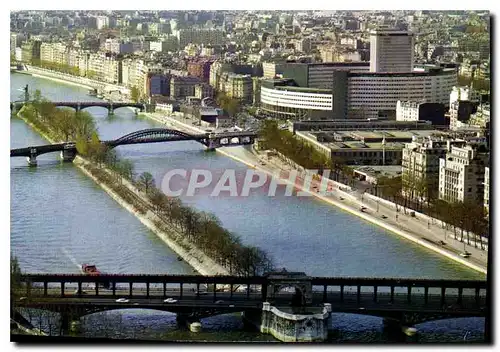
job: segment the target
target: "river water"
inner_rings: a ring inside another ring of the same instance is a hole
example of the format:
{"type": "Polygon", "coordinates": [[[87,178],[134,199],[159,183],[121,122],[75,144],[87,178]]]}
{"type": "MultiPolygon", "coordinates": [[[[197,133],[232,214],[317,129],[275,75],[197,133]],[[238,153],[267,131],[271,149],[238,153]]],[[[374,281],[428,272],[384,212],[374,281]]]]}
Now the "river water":
{"type": "MultiPolygon", "coordinates": [[[[81,263],[94,263],[103,271],[113,273],[193,273],[192,269],[183,262],[177,261],[175,254],[137,219],[113,200],[99,187],[73,165],[61,163],[57,153],[38,156],[38,168],[29,168],[24,158],[11,158],[11,250],[19,259],[22,269],[27,272],[78,272],[81,263]]],[[[181,197],[185,203],[218,216],[225,227],[238,234],[244,243],[260,246],[271,254],[277,267],[285,267],[290,271],[303,271],[310,275],[323,276],[421,277],[441,279],[484,279],[482,275],[459,265],[331,206],[311,198],[285,197],[281,191],[274,197],[268,197],[266,191],[260,188],[246,197],[214,197],[202,192],[192,197],[181,197]]],[[[84,323],[84,335],[126,334],[146,338],[229,340],[274,340],[268,336],[244,330],[240,318],[234,314],[214,317],[203,320],[204,332],[196,335],[177,330],[173,314],[151,311],[126,310],[101,314],[111,320],[120,319],[120,331],[108,324],[84,323]]],[[[208,169],[219,174],[228,169],[234,169],[238,175],[247,170],[246,166],[217,153],[208,153],[195,141],[124,146],[117,148],[119,155],[132,161],[137,172],[150,171],[159,185],[166,171],[173,169],[208,169]]],[[[116,110],[114,116],[109,116],[104,108],[88,108],[95,118],[102,139],[113,139],[134,131],[162,126],[125,108],[116,110]]],[[[54,101],[98,100],[88,96],[86,89],[20,74],[11,74],[11,100],[18,100],[22,93],[19,89],[28,84],[31,90],[40,89],[47,98],[54,101]]],[[[468,340],[481,339],[484,319],[469,318],[431,322],[420,325],[422,341],[448,341],[461,339],[468,330],[468,340]]],[[[381,332],[381,318],[336,313],[334,320],[338,335],[334,340],[386,341],[381,332]]],[[[11,117],[11,148],[47,143],[19,118],[11,117]]],[[[86,321],[96,320],[95,315],[88,317],[86,321]]]]}

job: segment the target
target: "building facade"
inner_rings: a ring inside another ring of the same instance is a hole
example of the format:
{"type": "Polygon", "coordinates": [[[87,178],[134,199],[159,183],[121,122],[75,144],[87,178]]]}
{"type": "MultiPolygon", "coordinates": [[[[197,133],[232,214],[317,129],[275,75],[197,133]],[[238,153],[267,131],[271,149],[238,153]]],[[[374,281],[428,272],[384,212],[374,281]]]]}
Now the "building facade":
{"type": "Polygon", "coordinates": [[[463,141],[438,140],[426,139],[422,141],[414,141],[405,144],[402,153],[402,179],[403,193],[413,199],[418,198],[423,201],[428,197],[437,198],[439,190],[440,159],[445,157],[452,145],[462,146],[466,143],[463,141]]]}
{"type": "Polygon", "coordinates": [[[462,147],[458,147],[452,146],[446,157],[440,159],[439,182],[439,198],[449,202],[455,202],[474,201],[483,204],[484,200],[484,180],[488,157],[487,153],[483,152],[481,146],[474,146],[469,145],[462,147]]]}
{"type": "Polygon", "coordinates": [[[410,101],[398,101],[396,107],[396,121],[413,121],[424,120],[431,121],[435,125],[447,125],[447,122],[445,118],[445,109],[443,104],[435,103],[425,103],[410,101]]]}
{"type": "Polygon", "coordinates": [[[370,72],[389,72],[393,73],[400,72],[412,72],[414,59],[414,37],[412,33],[406,31],[390,30],[374,30],[370,32],[370,72]]]}
{"type": "Polygon", "coordinates": [[[275,117],[293,119],[293,120],[330,118],[333,113],[333,95],[327,90],[298,87],[286,84],[291,80],[281,79],[275,80],[263,80],[260,89],[260,106],[262,110],[275,117]]]}

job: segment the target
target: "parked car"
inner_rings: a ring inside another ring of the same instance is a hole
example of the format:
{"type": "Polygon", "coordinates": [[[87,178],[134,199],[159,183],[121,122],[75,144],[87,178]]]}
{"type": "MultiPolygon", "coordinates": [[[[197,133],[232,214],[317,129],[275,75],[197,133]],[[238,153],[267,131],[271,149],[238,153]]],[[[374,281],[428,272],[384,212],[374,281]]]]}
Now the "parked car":
{"type": "Polygon", "coordinates": [[[118,303],[128,303],[129,301],[128,299],[124,298],[120,298],[115,301],[118,303]]]}
{"type": "Polygon", "coordinates": [[[177,301],[176,299],[172,298],[168,298],[163,301],[165,303],[176,303],[177,301]]]}

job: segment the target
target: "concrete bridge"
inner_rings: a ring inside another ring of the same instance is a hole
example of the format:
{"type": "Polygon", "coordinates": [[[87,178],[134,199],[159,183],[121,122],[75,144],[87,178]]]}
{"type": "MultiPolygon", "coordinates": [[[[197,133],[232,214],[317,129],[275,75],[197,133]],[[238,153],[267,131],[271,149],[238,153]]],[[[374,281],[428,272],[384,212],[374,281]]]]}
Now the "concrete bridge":
{"type": "Polygon", "coordinates": [[[269,321],[270,305],[282,310],[291,309],[295,317],[306,311],[328,307],[326,317],[332,312],[352,313],[382,317],[388,327],[412,326],[426,321],[460,317],[484,317],[489,309],[486,299],[487,285],[485,281],[411,279],[310,277],[303,273],[278,272],[260,276],[245,277],[235,276],[159,275],[115,275],[109,274],[97,276],[62,274],[26,274],[21,277],[22,288],[17,294],[15,305],[19,307],[44,309],[60,313],[66,324],[88,314],[107,310],[136,308],[162,310],[177,313],[179,320],[194,322],[204,317],[233,312],[241,312],[250,320],[264,321],[264,314],[269,321]],[[175,299],[170,303],[163,302],[167,298],[175,299]],[[127,300],[117,301],[119,297],[127,300]]]}
{"type": "MultiPolygon", "coordinates": [[[[152,129],[147,129],[130,133],[115,140],[104,141],[100,142],[111,148],[114,148],[123,145],[150,143],[168,142],[190,140],[198,141],[210,150],[224,146],[232,146],[253,144],[257,134],[254,132],[239,132],[217,133],[191,134],[177,130],[164,128],[156,128],[152,129]]],[[[37,163],[36,157],[43,154],[57,151],[61,152],[61,158],[65,161],[73,161],[77,153],[76,144],[72,142],[61,143],[48,145],[34,146],[24,148],[12,149],[10,153],[10,157],[27,157],[28,164],[36,167],[37,163]]]]}

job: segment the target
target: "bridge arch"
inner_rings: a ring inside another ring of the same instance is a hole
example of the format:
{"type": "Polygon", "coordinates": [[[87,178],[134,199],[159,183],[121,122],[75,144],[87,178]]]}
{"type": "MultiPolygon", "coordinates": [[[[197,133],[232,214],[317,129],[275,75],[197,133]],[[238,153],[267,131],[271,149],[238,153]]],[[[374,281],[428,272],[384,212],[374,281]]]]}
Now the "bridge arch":
{"type": "Polygon", "coordinates": [[[133,144],[142,141],[150,141],[152,142],[157,141],[180,140],[195,140],[201,143],[204,143],[205,137],[198,135],[193,135],[188,133],[173,129],[161,128],[152,128],[133,132],[123,136],[113,141],[108,141],[104,143],[108,144],[111,148],[121,145],[129,144],[133,144]]]}

